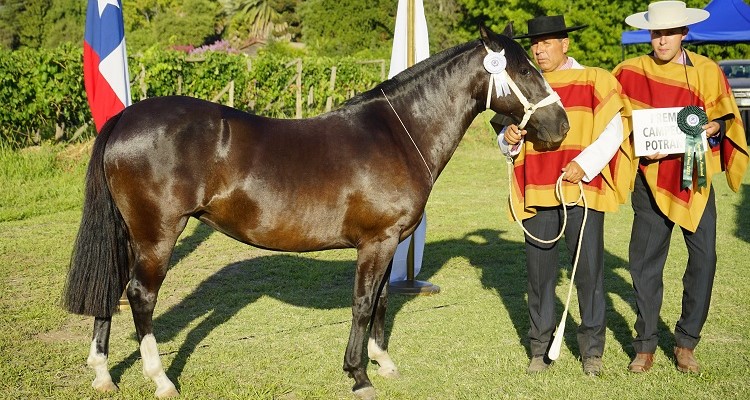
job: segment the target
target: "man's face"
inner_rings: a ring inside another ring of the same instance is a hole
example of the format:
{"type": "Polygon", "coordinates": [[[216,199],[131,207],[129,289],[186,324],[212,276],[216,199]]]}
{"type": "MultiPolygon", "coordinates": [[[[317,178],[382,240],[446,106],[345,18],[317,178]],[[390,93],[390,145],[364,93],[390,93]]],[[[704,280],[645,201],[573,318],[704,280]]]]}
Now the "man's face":
{"type": "Polygon", "coordinates": [[[532,55],[536,63],[543,72],[550,72],[556,70],[567,62],[567,58],[566,54],[568,50],[569,38],[545,37],[539,37],[531,39],[531,49],[532,55]]]}
{"type": "Polygon", "coordinates": [[[688,32],[687,27],[679,27],[670,29],[654,30],[650,30],[651,42],[655,57],[664,62],[670,62],[675,61],[681,56],[681,44],[688,32]]]}

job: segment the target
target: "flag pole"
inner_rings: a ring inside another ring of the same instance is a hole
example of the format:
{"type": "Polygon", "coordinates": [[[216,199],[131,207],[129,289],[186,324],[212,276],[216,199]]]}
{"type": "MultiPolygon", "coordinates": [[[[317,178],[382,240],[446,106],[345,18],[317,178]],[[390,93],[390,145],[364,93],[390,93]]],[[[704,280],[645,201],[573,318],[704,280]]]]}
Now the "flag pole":
{"type": "MultiPolygon", "coordinates": [[[[421,281],[415,280],[415,238],[413,233],[407,240],[409,240],[409,244],[406,261],[406,279],[402,281],[389,282],[389,291],[400,294],[419,295],[430,295],[440,293],[440,287],[426,281],[421,281]]],[[[408,0],[407,7],[407,68],[415,65],[415,0],[408,0]]]]}
{"type": "Polygon", "coordinates": [[[407,69],[415,64],[415,22],[414,24],[415,16],[415,0],[408,0],[407,5],[407,69]]]}
{"type": "MultiPolygon", "coordinates": [[[[83,45],[83,64],[84,86],[92,117],[97,133],[101,130],[107,120],[116,115],[132,103],[130,89],[122,2],[120,0],[103,2],[94,0],[89,0],[87,6],[83,45]]],[[[129,308],[126,288],[119,299],[117,309],[122,310],[129,308]]]]}

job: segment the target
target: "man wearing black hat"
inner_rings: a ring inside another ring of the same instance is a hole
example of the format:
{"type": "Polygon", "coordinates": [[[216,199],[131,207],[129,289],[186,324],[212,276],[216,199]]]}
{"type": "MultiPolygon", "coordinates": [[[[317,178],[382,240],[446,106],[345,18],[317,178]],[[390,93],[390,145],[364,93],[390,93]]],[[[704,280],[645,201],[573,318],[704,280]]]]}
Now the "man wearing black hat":
{"type": "Polygon", "coordinates": [[[620,94],[616,80],[609,72],[599,68],[584,67],[566,54],[570,45],[568,33],[586,26],[566,27],[564,16],[540,16],[528,21],[528,34],[515,37],[531,39],[531,52],[534,60],[566,108],[571,127],[567,137],[559,146],[553,147],[530,136],[525,138],[526,131],[498,116],[491,120],[496,130],[507,124],[498,139],[502,152],[514,157],[513,190],[510,201],[528,233],[525,238],[528,282],[528,301],[530,320],[529,340],[532,357],[527,371],[532,374],[546,370],[551,362],[545,355],[549,349],[555,325],[555,285],[559,275],[557,245],[539,242],[554,238],[562,227],[563,213],[567,212],[568,218],[564,234],[570,254],[576,254],[576,248],[580,245],[580,256],[575,276],[581,319],[577,337],[584,373],[597,376],[601,374],[605,335],[605,295],[603,285],[603,232],[604,212],[617,210],[626,198],[630,183],[628,140],[623,134],[622,116],[629,115],[629,107],[620,94]],[[584,235],[578,243],[584,212],[581,201],[575,206],[563,208],[555,193],[555,185],[561,174],[563,181],[561,189],[567,202],[579,197],[578,182],[582,183],[589,210],[585,220],[584,235]]]}

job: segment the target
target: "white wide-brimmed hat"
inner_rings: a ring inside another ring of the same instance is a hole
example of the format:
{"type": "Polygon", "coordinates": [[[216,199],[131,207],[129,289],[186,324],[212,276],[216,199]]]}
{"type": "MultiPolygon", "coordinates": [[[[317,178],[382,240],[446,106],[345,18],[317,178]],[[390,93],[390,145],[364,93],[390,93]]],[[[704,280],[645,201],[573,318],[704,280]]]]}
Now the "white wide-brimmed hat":
{"type": "Polygon", "coordinates": [[[658,1],[649,4],[647,12],[642,12],[631,15],[625,19],[625,23],[636,28],[649,30],[670,29],[694,24],[703,21],[709,17],[709,12],[703,9],[687,8],[685,2],[681,1],[658,1]]]}

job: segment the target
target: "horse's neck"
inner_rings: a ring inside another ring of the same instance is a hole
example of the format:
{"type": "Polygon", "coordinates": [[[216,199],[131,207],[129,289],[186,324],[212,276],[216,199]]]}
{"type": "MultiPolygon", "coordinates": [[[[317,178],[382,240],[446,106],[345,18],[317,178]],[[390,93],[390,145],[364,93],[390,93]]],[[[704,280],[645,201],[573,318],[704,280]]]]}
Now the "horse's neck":
{"type": "Polygon", "coordinates": [[[465,53],[456,56],[451,62],[447,62],[425,74],[430,76],[419,77],[404,83],[404,89],[399,91],[394,97],[386,93],[394,110],[399,116],[404,125],[395,128],[402,130],[406,129],[421,152],[430,168],[435,180],[445,166],[456,149],[464,134],[474,119],[482,109],[478,100],[479,87],[485,88],[489,81],[489,74],[473,72],[478,70],[470,65],[473,61],[471,55],[465,53]],[[482,86],[483,81],[488,82],[482,86]]]}

